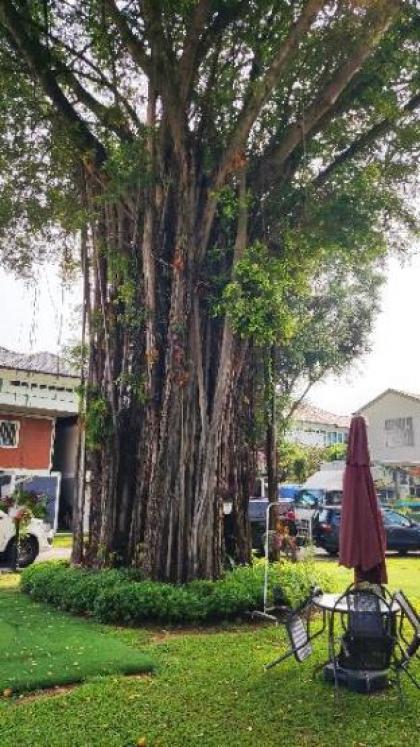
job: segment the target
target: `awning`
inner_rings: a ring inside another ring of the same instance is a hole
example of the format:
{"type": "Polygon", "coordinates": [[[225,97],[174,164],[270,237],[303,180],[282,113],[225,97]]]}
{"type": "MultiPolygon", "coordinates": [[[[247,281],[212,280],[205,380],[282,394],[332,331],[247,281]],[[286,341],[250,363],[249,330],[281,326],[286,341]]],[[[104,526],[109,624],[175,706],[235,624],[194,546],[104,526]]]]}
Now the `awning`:
{"type": "Polygon", "coordinates": [[[304,484],[304,488],[309,489],[319,489],[327,491],[341,491],[343,488],[343,470],[319,470],[309,477],[308,479],[304,484]]]}

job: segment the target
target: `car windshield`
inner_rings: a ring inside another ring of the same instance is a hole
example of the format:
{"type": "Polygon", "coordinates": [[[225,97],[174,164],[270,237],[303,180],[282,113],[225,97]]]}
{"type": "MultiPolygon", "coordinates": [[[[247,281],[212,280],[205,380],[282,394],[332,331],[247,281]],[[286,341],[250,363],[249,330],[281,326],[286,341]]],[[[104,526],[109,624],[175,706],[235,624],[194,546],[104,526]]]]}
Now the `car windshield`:
{"type": "Polygon", "coordinates": [[[315,508],[318,503],[316,496],[311,493],[307,491],[302,491],[295,496],[295,502],[296,506],[299,506],[307,508],[315,508]]]}
{"type": "Polygon", "coordinates": [[[394,511],[388,510],[384,512],[384,523],[388,525],[395,525],[403,527],[408,527],[412,524],[406,517],[401,514],[394,511]]]}

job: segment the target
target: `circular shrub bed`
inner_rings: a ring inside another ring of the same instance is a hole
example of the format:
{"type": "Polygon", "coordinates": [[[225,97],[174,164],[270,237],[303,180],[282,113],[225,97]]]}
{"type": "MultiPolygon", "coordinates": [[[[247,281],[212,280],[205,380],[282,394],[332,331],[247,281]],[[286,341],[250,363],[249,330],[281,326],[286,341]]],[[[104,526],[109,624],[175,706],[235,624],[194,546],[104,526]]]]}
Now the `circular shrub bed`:
{"type": "MultiPolygon", "coordinates": [[[[142,580],[138,572],[127,570],[108,570],[94,571],[70,566],[66,561],[39,563],[24,570],[21,577],[21,589],[33,598],[76,614],[90,615],[101,622],[131,625],[140,625],[146,622],[154,622],[174,624],[211,622],[238,618],[253,610],[262,608],[264,567],[261,562],[248,567],[239,567],[227,573],[222,579],[215,581],[195,581],[181,586],[142,580]]],[[[286,602],[294,606],[300,603],[309,592],[311,586],[315,584],[328,588],[328,579],[316,569],[311,560],[298,563],[281,562],[270,567],[270,587],[280,587],[282,596],[286,602]]]]}

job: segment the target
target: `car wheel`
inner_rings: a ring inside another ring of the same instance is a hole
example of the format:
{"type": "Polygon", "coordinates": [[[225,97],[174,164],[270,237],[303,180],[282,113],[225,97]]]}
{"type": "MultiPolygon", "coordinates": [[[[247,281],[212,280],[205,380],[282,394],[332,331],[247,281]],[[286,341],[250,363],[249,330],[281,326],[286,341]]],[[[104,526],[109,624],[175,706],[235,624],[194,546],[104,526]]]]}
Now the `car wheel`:
{"type": "Polygon", "coordinates": [[[338,555],[338,549],[327,549],[327,553],[331,556],[334,557],[338,555]]]}
{"type": "Polygon", "coordinates": [[[406,549],[402,549],[398,550],[398,555],[401,556],[406,556],[408,554],[408,550],[406,549]]]}
{"type": "MultiPolygon", "coordinates": [[[[31,535],[22,536],[19,543],[18,568],[24,568],[32,564],[38,555],[38,543],[35,537],[31,535]]],[[[7,562],[12,565],[15,561],[16,547],[16,540],[12,539],[9,544],[7,550],[7,562]]]]}

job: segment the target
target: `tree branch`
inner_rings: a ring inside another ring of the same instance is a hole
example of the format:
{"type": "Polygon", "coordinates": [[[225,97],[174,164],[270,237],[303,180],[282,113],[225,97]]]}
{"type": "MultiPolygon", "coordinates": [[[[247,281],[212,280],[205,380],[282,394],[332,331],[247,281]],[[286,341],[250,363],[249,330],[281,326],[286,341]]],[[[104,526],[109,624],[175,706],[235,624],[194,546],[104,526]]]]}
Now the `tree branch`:
{"type": "Polygon", "coordinates": [[[385,5],[381,2],[377,2],[366,20],[367,31],[363,38],[347,61],[339,68],[333,79],[321,92],[304,114],[299,122],[290,125],[280,143],[264,154],[259,160],[256,180],[266,186],[273,182],[284,164],[301,142],[304,137],[312,134],[321,119],[333,108],[356,74],[380,42],[397,14],[401,6],[399,0],[390,0],[385,5]]]}
{"type": "Polygon", "coordinates": [[[325,0],[308,0],[307,4],[272,61],[261,81],[253,81],[252,89],[246,98],[241,112],[238,118],[231,141],[224,153],[211,181],[210,196],[204,211],[201,228],[199,253],[203,256],[209,240],[217,205],[217,191],[223,184],[230,170],[236,170],[244,165],[241,161],[241,152],[244,147],[251,128],[275,85],[290,62],[290,57],[297,49],[299,42],[308,30],[312,22],[321,8],[325,5],[325,0]]]}
{"type": "Polygon", "coordinates": [[[196,66],[204,59],[211,46],[218,40],[220,40],[223,33],[229,26],[240,18],[242,14],[249,10],[249,0],[237,0],[236,5],[233,1],[219,10],[212,24],[209,25],[202,37],[197,51],[196,66]]]}
{"type": "Polygon", "coordinates": [[[292,27],[287,37],[281,46],[261,80],[254,82],[239,115],[231,141],[224,155],[214,180],[214,185],[216,189],[222,184],[236,154],[244,148],[250,131],[263,106],[286,68],[290,63],[291,57],[297,49],[300,41],[309,29],[314,19],[325,4],[327,0],[308,0],[302,12],[297,21],[292,27]]]}
{"type": "Polygon", "coordinates": [[[164,106],[169,128],[178,162],[185,176],[189,166],[187,155],[188,130],[185,107],[181,98],[181,89],[179,73],[179,66],[172,45],[166,36],[162,21],[162,14],[161,7],[153,0],[144,0],[144,13],[148,38],[151,43],[154,68],[156,89],[161,96],[164,106]]]}
{"type": "MultiPolygon", "coordinates": [[[[115,84],[111,82],[98,66],[90,59],[86,56],[85,51],[91,44],[86,45],[83,51],[78,50],[64,40],[50,32],[48,32],[48,39],[61,47],[72,56],[81,62],[94,72],[89,74],[86,70],[77,70],[77,75],[92,82],[96,85],[101,85],[109,90],[115,97],[120,99],[129,116],[134,124],[140,129],[142,125],[135,110],[117,88],[115,84]]],[[[66,67],[74,73],[72,61],[66,67]]],[[[32,22],[34,26],[40,28],[38,25],[32,22]]]]}
{"type": "Polygon", "coordinates": [[[96,166],[100,166],[106,159],[106,152],[104,147],[90,130],[85,122],[79,115],[65,95],[58,83],[55,75],[51,69],[48,54],[37,38],[28,35],[21,18],[9,0],[0,0],[0,20],[8,31],[15,47],[25,60],[31,70],[40,82],[45,92],[65,119],[72,127],[72,135],[77,147],[84,151],[89,151],[96,166]]]}
{"type": "Polygon", "coordinates": [[[322,187],[333,173],[345,162],[361,153],[367,147],[392,130],[393,126],[399,119],[412,112],[420,105],[420,93],[410,99],[401,110],[396,118],[386,118],[369,129],[338,155],[326,168],[321,171],[312,183],[315,188],[322,187]]]}
{"type": "Polygon", "coordinates": [[[147,76],[151,77],[152,67],[151,60],[146,51],[141,41],[132,31],[123,13],[117,7],[115,0],[104,0],[107,9],[119,32],[121,37],[127,48],[132,58],[147,76]]]}
{"type": "Polygon", "coordinates": [[[204,30],[210,14],[211,4],[211,0],[200,0],[195,7],[190,25],[187,32],[182,55],[179,64],[179,71],[181,84],[180,93],[183,102],[188,99],[195,70],[195,64],[203,30],[204,30]]]}
{"type": "Polygon", "coordinates": [[[309,380],[308,384],[306,386],[301,394],[297,399],[293,401],[287,413],[282,419],[283,427],[287,426],[296,410],[302,402],[309,392],[312,387],[316,382],[316,381],[309,380]]]}
{"type": "Polygon", "coordinates": [[[115,133],[122,140],[129,141],[133,141],[133,135],[124,119],[121,109],[113,107],[109,107],[103,104],[99,101],[86,89],[82,85],[75,74],[61,62],[57,62],[55,65],[59,72],[59,76],[62,76],[65,83],[70,86],[80,102],[84,104],[97,118],[102,125],[115,133]]]}

